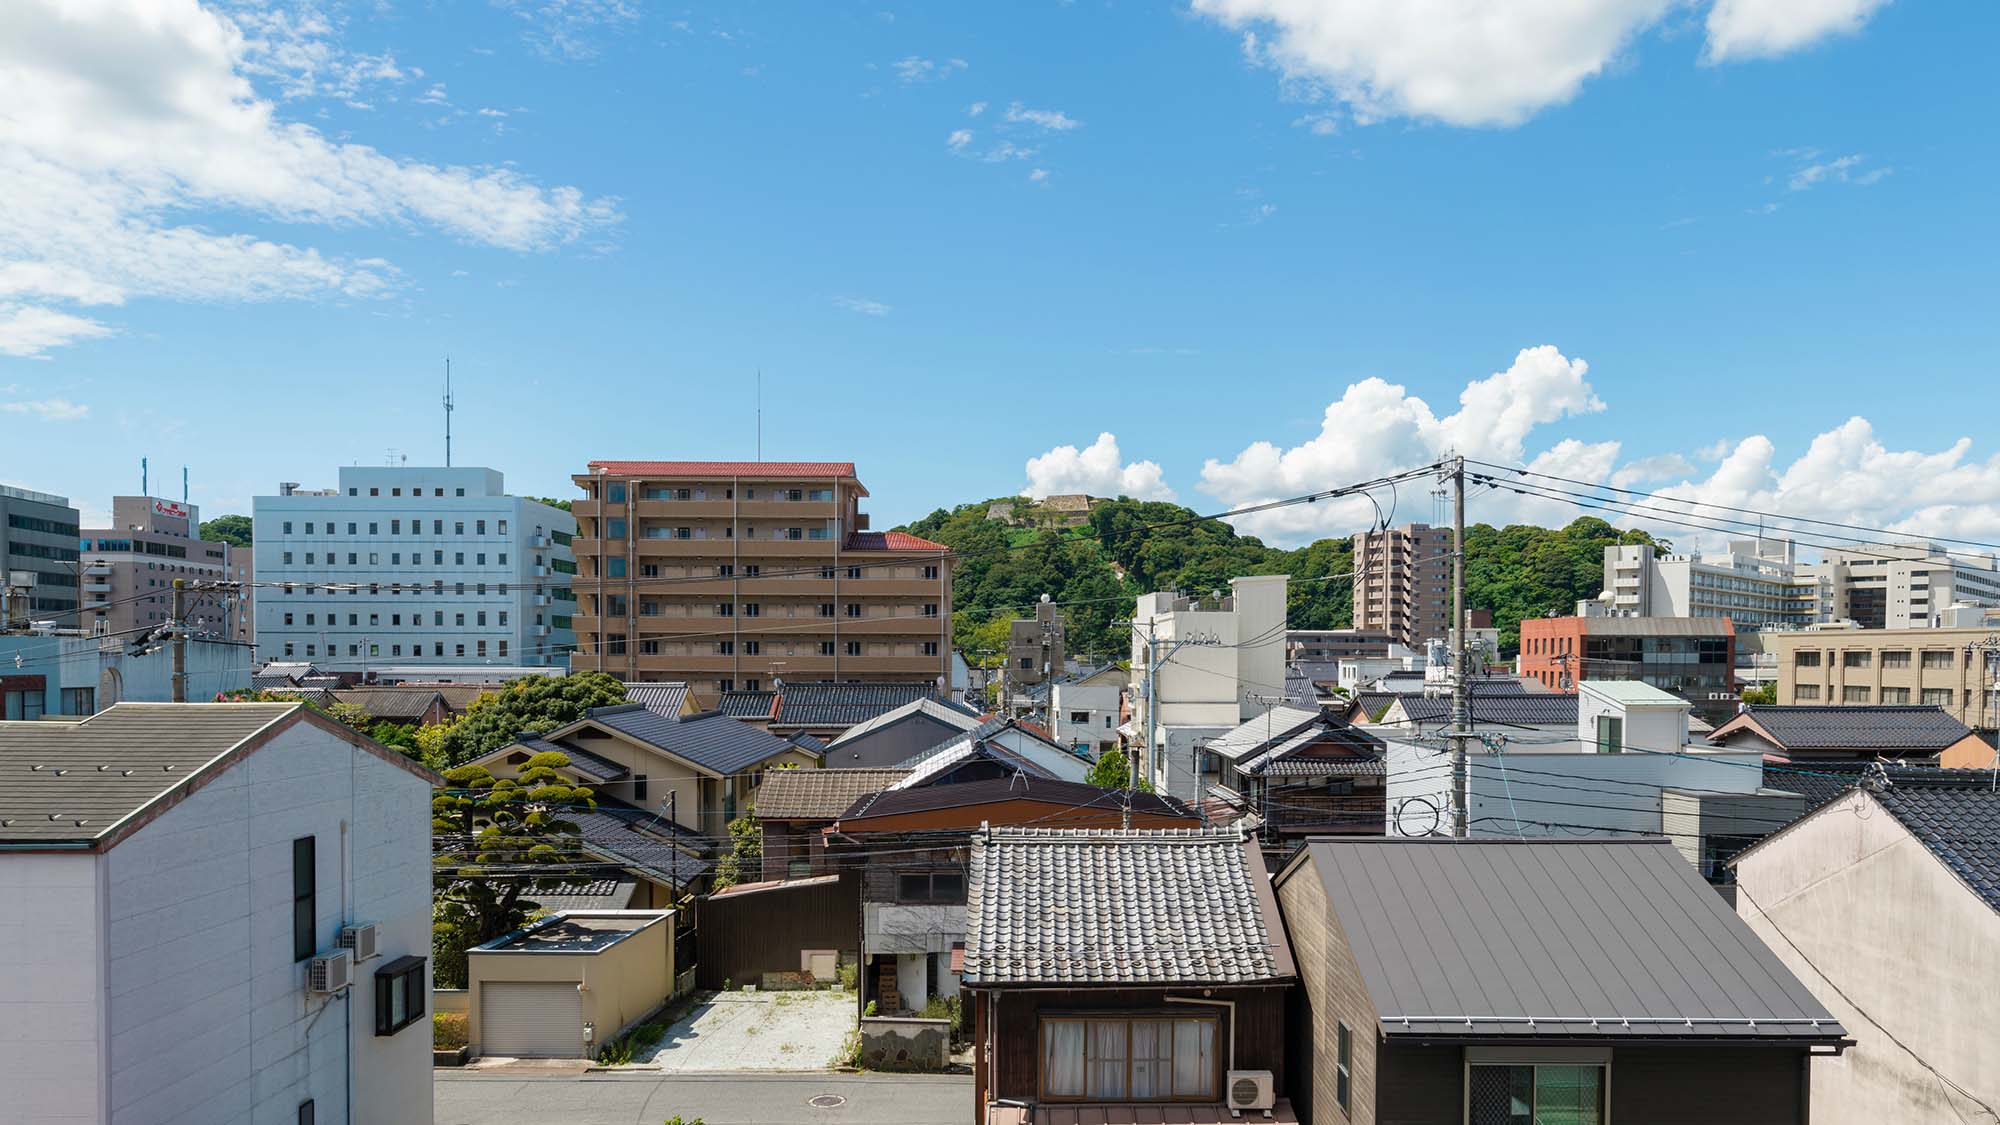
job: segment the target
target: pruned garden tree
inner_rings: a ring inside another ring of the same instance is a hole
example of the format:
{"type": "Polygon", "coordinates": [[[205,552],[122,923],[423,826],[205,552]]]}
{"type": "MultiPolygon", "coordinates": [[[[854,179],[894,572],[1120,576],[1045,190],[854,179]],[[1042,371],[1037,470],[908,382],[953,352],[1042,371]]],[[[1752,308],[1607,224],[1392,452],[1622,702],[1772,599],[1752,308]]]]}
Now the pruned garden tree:
{"type": "MultiPolygon", "coordinates": [[[[1121,789],[1126,787],[1130,778],[1130,765],[1127,752],[1122,749],[1115,749],[1101,755],[1086,776],[1085,781],[1089,784],[1106,788],[1121,789]]],[[[1140,776],[1133,787],[1142,792],[1153,792],[1153,786],[1149,779],[1140,776]]]]}
{"type": "Polygon", "coordinates": [[[618,704],[627,701],[622,681],[603,672],[585,671],[563,676],[532,676],[513,680],[502,691],[480,695],[457,722],[453,722],[442,737],[448,762],[461,764],[513,742],[523,732],[543,733],[584,717],[591,708],[618,704]]]}
{"type": "Polygon", "coordinates": [[[751,811],[729,822],[728,827],[732,843],[731,850],[718,861],[712,883],[714,889],[719,890],[746,881],[754,881],[761,877],[762,857],[761,826],[751,811]]]}
{"type": "Polygon", "coordinates": [[[435,973],[441,987],[463,986],[466,949],[504,936],[521,926],[537,906],[532,895],[577,872],[585,861],[578,825],[567,814],[596,807],[592,789],[571,784],[558,772],[570,759],[560,752],[544,752],[531,757],[515,778],[495,778],[484,766],[466,765],[445,771],[446,786],[433,796],[433,824],[437,887],[434,908],[435,973]]]}

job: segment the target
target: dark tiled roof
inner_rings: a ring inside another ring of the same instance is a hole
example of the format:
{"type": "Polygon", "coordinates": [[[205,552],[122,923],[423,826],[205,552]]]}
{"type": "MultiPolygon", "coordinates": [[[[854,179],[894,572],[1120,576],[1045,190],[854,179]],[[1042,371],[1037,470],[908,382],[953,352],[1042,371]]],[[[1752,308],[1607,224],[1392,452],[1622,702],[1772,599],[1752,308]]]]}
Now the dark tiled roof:
{"type": "Polygon", "coordinates": [[[1583,1038],[1844,1038],[1844,1030],[1669,842],[1356,838],[1314,840],[1279,880],[1317,879],[1353,953],[1385,1034],[1395,1037],[1583,1038]]]}
{"type": "Polygon", "coordinates": [[[1258,848],[1239,831],[1164,830],[1120,831],[999,828],[975,835],[970,870],[964,976],[967,983],[1084,984],[1251,983],[1291,978],[1293,969],[1258,848]]]}
{"type": "MultiPolygon", "coordinates": [[[[1570,694],[1543,694],[1515,693],[1483,694],[1475,691],[1471,697],[1471,719],[1476,722],[1532,726],[1574,726],[1578,718],[1578,697],[1570,694]]],[[[1450,722],[1452,701],[1448,696],[1400,696],[1400,707],[1405,717],[1413,723],[1450,722]]]]}
{"type": "MultiPolygon", "coordinates": [[[[7,724],[0,728],[0,842],[29,844],[99,840],[121,822],[174,791],[199,785],[220,760],[264,731],[295,721],[331,722],[310,717],[297,703],[146,703],[120,702],[83,720],[7,724]]],[[[438,785],[443,780],[370,741],[367,746],[438,785]]]]}
{"type": "Polygon", "coordinates": [[[1894,784],[1874,794],[1881,804],[1959,878],[1995,910],[2000,910],[2000,793],[1992,788],[1990,772],[1984,780],[1958,786],[1894,784]]]}
{"type": "Polygon", "coordinates": [[[621,706],[592,709],[585,720],[617,731],[724,776],[742,772],[779,754],[797,747],[757,727],[725,715],[714,714],[683,720],[655,713],[636,703],[621,706]]]}
{"type": "Polygon", "coordinates": [[[1078,810],[1121,810],[1129,796],[1133,815],[1198,819],[1198,814],[1175,798],[1137,791],[1109,789],[1078,782],[1016,776],[917,788],[884,790],[861,797],[838,818],[844,824],[851,821],[862,827],[867,819],[1020,800],[1031,800],[1078,810]]]}
{"type": "Polygon", "coordinates": [[[290,676],[281,674],[266,674],[260,673],[251,676],[251,686],[253,690],[263,691],[270,690],[288,690],[295,689],[299,683],[290,676]]]}
{"type": "Polygon", "coordinates": [[[935,696],[935,685],[925,682],[858,683],[787,682],[778,693],[779,703],[774,722],[781,726],[830,727],[848,728],[918,699],[935,696]]]}
{"type": "Polygon", "coordinates": [[[661,817],[635,810],[606,806],[593,811],[570,811],[565,817],[578,825],[584,849],[669,887],[681,890],[705,875],[713,865],[702,853],[701,840],[661,817]],[[679,844],[671,842],[678,837],[684,840],[679,844]]]}
{"type": "Polygon", "coordinates": [[[1328,759],[1324,758],[1289,758],[1258,765],[1252,772],[1254,776],[1271,778],[1312,777],[1326,776],[1339,777],[1386,777],[1386,764],[1381,758],[1328,759]]]}
{"type": "MultiPolygon", "coordinates": [[[[1806,797],[1806,809],[1812,809],[1853,788],[1879,763],[1875,760],[1853,760],[1849,759],[1790,764],[1767,761],[1763,767],[1762,784],[1764,788],[1788,791],[1806,797]]],[[[1884,774],[1898,787],[1960,786],[1967,783],[1969,771],[1879,762],[1884,774]]]]}
{"type": "Polygon", "coordinates": [[[762,819],[813,819],[834,820],[866,795],[888,787],[908,775],[902,769],[793,769],[769,771],[756,794],[756,814],[762,819]]]}
{"type": "Polygon", "coordinates": [[[637,703],[658,714],[677,717],[682,714],[689,692],[689,685],[684,682],[629,682],[624,684],[627,701],[637,703]]]}
{"type": "Polygon", "coordinates": [[[980,725],[979,717],[963,707],[927,696],[916,699],[851,726],[827,745],[835,747],[912,718],[927,717],[957,732],[970,730],[980,725]]]}
{"type": "Polygon", "coordinates": [[[442,702],[442,696],[436,690],[404,690],[392,688],[355,688],[336,690],[331,693],[336,702],[352,704],[359,707],[371,718],[386,721],[410,721],[423,718],[434,705],[442,702]]]}
{"type": "Polygon", "coordinates": [[[1966,737],[1972,731],[1938,706],[1882,706],[1748,705],[1741,716],[1765,732],[1785,750],[1877,750],[1887,753],[1936,754],[1966,737]]]}
{"type": "Polygon", "coordinates": [[[1340,776],[1383,776],[1386,772],[1382,762],[1385,746],[1379,739],[1363,731],[1343,726],[1314,726],[1301,730],[1289,738],[1279,740],[1237,764],[1249,776],[1309,776],[1317,774],[1340,776]]]}
{"type": "Polygon", "coordinates": [[[804,731],[798,731],[786,736],[786,741],[800,748],[818,754],[823,754],[829,744],[824,740],[804,731]]]}
{"type": "Polygon", "coordinates": [[[771,718],[777,703],[777,693],[773,691],[731,691],[722,694],[717,707],[719,713],[741,719],[762,720],[771,718]]]}
{"type": "Polygon", "coordinates": [[[605,878],[590,880],[570,880],[542,889],[531,889],[524,895],[549,913],[568,910],[623,909],[630,905],[637,887],[636,880],[629,878],[605,878]]]}

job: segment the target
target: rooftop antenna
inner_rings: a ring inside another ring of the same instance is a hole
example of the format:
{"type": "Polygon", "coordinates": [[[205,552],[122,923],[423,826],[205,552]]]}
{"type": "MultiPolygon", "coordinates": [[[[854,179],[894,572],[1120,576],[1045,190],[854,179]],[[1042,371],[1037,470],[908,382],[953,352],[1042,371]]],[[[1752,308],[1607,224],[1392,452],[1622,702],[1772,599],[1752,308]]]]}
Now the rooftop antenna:
{"type": "Polygon", "coordinates": [[[183,465],[183,505],[187,505],[189,498],[188,473],[188,467],[183,465]]]}
{"type": "Polygon", "coordinates": [[[451,415],[454,408],[450,376],[451,362],[448,355],[445,359],[445,382],[442,403],[445,416],[445,467],[451,467],[451,415]]]}
{"type": "Polygon", "coordinates": [[[142,469],[142,495],[150,495],[149,486],[149,467],[147,458],[142,457],[141,461],[142,469]]]}

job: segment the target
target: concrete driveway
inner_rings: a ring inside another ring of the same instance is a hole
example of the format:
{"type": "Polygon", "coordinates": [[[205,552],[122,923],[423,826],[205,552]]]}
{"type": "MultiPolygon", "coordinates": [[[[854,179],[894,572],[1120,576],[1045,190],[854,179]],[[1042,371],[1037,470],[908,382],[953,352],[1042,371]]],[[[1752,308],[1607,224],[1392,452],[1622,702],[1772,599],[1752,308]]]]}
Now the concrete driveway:
{"type": "Polygon", "coordinates": [[[540,1125],[656,1125],[676,1114],[712,1125],[962,1125],[973,1117],[970,1076],[793,1074],[675,1075],[622,1071],[577,1077],[496,1075],[439,1070],[435,1086],[435,1125],[492,1125],[496,1122],[534,1122],[540,1125]]]}
{"type": "Polygon", "coordinates": [[[747,992],[718,993],[697,1004],[688,1014],[672,1025],[650,1058],[634,1058],[634,1063],[652,1064],[669,1073],[744,1071],[802,1071],[827,1069],[857,1023],[854,993],[841,991],[747,992]]]}

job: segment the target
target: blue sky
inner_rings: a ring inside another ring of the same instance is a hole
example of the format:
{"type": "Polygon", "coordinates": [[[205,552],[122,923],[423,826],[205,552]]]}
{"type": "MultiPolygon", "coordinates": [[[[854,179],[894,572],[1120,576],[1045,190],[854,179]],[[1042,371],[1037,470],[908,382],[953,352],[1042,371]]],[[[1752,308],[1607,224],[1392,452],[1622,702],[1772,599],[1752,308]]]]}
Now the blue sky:
{"type": "MultiPolygon", "coordinates": [[[[455,363],[457,460],[502,468],[513,491],[561,495],[591,457],[752,457],[754,376],[763,371],[766,456],[857,461],[880,527],[950,503],[1023,489],[1140,491],[1210,510],[1404,468],[1447,448],[1676,494],[1915,531],[2000,538],[2000,469],[1992,427],[2000,331],[1991,93],[1981,52],[2000,29],[1993,5],[1832,0],[1413,0],[1392,17],[1357,0],[1200,0],[1199,4],[765,5],[670,8],[609,0],[201,8],[163,2],[103,21],[29,1],[29,31],[0,46],[0,196],[34,201],[0,220],[0,479],[73,496],[88,512],[137,487],[140,456],[165,480],[187,463],[206,514],[242,509],[281,480],[329,483],[338,463],[441,459],[441,360],[455,363]]],[[[1244,524],[1285,543],[1348,527],[1358,510],[1328,508],[1244,524]]],[[[1571,513],[1494,503],[1474,518],[1558,520],[1571,513]]]]}

